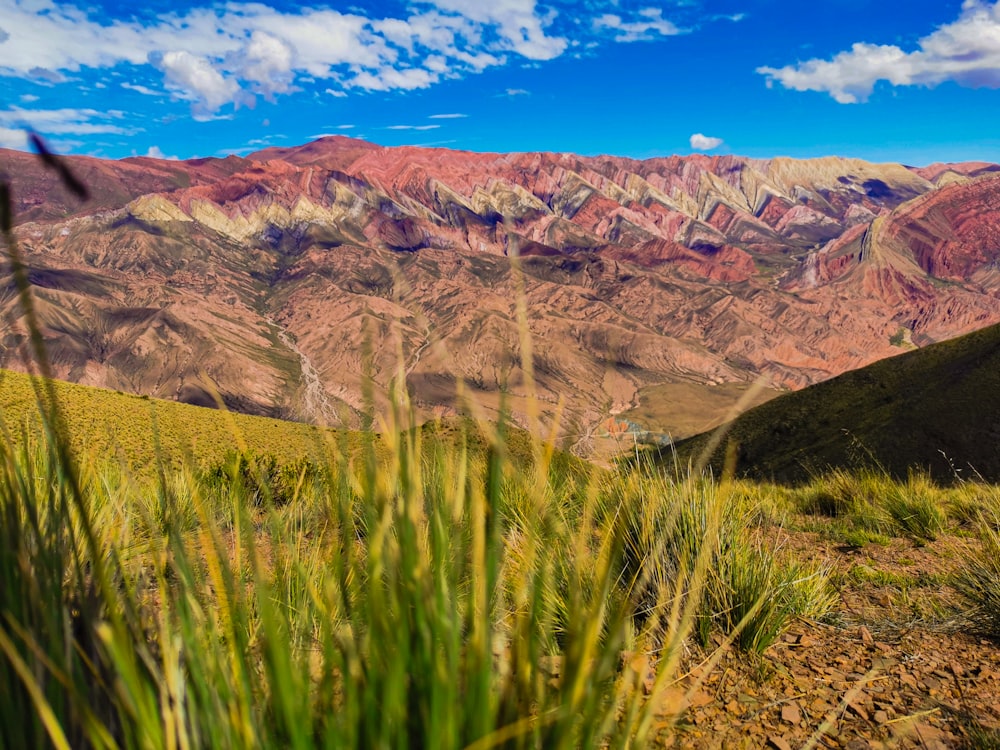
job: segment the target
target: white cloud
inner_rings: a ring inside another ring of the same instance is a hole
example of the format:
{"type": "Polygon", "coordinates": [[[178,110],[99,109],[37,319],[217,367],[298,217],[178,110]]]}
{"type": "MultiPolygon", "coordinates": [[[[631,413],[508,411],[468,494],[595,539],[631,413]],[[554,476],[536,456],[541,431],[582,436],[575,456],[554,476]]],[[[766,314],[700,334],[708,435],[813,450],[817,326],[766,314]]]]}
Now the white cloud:
{"type": "Polygon", "coordinates": [[[440,75],[420,68],[407,68],[403,69],[387,68],[377,72],[361,71],[344,84],[349,88],[358,88],[370,91],[410,90],[427,88],[440,80],[440,75]]]}
{"type": "Polygon", "coordinates": [[[0,148],[23,150],[28,150],[28,139],[26,130],[6,127],[0,125],[0,148]]]}
{"type": "Polygon", "coordinates": [[[662,17],[662,10],[658,8],[646,8],[639,11],[631,21],[625,21],[620,15],[607,13],[593,19],[594,30],[610,30],[615,32],[615,41],[622,42],[629,42],[649,40],[661,36],[670,36],[682,33],[680,29],[668,20],[662,17]]]}
{"type": "Polygon", "coordinates": [[[506,96],[512,97],[517,96],[525,96],[530,95],[530,92],[527,90],[519,88],[507,88],[504,92],[506,96]]]}
{"type": "Polygon", "coordinates": [[[397,125],[387,126],[386,129],[391,130],[405,130],[426,131],[440,128],[442,126],[435,124],[431,125],[397,125]]]}
{"type": "Polygon", "coordinates": [[[866,101],[873,91],[876,83],[883,80],[895,86],[921,85],[933,86],[948,80],[969,87],[1000,88],[1000,2],[990,3],[979,0],[965,0],[959,18],[919,40],[916,51],[906,52],[896,45],[856,43],[847,51],[842,51],[829,60],[815,59],[781,68],[759,67],[756,72],[767,76],[769,86],[775,81],[792,90],[825,92],[841,103],[857,103],[866,101]]]}
{"type": "Polygon", "coordinates": [[[547,35],[546,30],[555,18],[554,11],[543,14],[539,12],[535,0],[442,0],[430,0],[439,10],[453,13],[480,25],[494,30],[499,38],[498,48],[502,51],[512,51],[524,57],[535,60],[547,60],[559,57],[567,48],[569,42],[565,38],[547,35]]]}
{"type": "Polygon", "coordinates": [[[187,51],[168,51],[154,58],[155,65],[164,72],[166,85],[179,97],[193,102],[196,114],[210,114],[219,110],[223,105],[237,100],[241,89],[238,82],[221,74],[207,59],[193,55],[187,51]]]}
{"type": "Polygon", "coordinates": [[[149,96],[162,96],[165,92],[154,90],[142,85],[124,82],[119,85],[123,88],[134,91],[141,94],[149,96]]]}
{"type": "MultiPolygon", "coordinates": [[[[646,8],[623,16],[607,14],[592,22],[598,12],[591,3],[562,15],[535,0],[409,0],[401,17],[381,17],[360,3],[343,12],[327,7],[300,7],[235,0],[161,14],[154,19],[110,18],[91,4],[81,7],[58,0],[0,0],[3,32],[0,39],[0,76],[15,76],[55,85],[68,80],[67,75],[103,70],[129,77],[128,65],[137,69],[139,83],[119,84],[138,93],[155,95],[159,86],[147,80],[149,64],[162,73],[162,86],[176,97],[190,102],[196,119],[208,119],[226,107],[252,104],[253,94],[269,97],[288,94],[309,83],[337,98],[354,91],[400,91],[421,89],[513,61],[533,63],[559,57],[572,47],[612,33],[621,41],[679,32],[658,8],[646,8]],[[569,40],[569,28],[586,38],[569,40]]],[[[602,7],[617,7],[619,3],[608,0],[602,7]]]]}
{"type": "Polygon", "coordinates": [[[16,106],[0,112],[0,127],[6,130],[17,129],[33,129],[44,135],[57,135],[72,134],[81,135],[104,134],[134,134],[135,130],[113,124],[108,120],[121,120],[125,114],[116,110],[100,111],[89,109],[66,108],[51,110],[28,110],[16,106]]]}
{"type": "Polygon", "coordinates": [[[446,113],[444,114],[438,114],[430,115],[428,119],[459,119],[466,118],[469,116],[467,114],[455,113],[446,113]]]}
{"type": "Polygon", "coordinates": [[[253,91],[269,96],[286,93],[292,89],[293,73],[293,51],[287,43],[267,33],[260,31],[254,31],[246,48],[238,55],[240,76],[244,80],[253,83],[253,91]]]}
{"type": "Polygon", "coordinates": [[[28,94],[24,94],[20,96],[20,100],[25,103],[33,103],[39,101],[40,97],[36,95],[28,94]]]}
{"type": "Polygon", "coordinates": [[[164,160],[178,160],[178,156],[169,156],[164,153],[159,146],[153,145],[148,150],[145,156],[152,158],[164,160]]]}
{"type": "Polygon", "coordinates": [[[696,133],[690,136],[690,147],[696,150],[706,151],[715,149],[723,145],[724,141],[720,138],[707,136],[700,133],[696,133]]]}

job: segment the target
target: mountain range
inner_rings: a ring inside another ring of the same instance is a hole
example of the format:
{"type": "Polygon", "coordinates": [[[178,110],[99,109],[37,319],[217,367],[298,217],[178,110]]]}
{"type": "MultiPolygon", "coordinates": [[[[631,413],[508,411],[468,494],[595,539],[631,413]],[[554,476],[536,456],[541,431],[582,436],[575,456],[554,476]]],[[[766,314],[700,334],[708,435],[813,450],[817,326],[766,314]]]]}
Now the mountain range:
{"type": "MultiPolygon", "coordinates": [[[[389,148],[334,136],[293,148],[270,148],[246,156],[175,161],[138,157],[116,161],[67,156],[66,163],[89,189],[91,199],[80,203],[33,154],[0,150],[0,170],[11,177],[18,243],[26,263],[56,376],[70,381],[203,405],[221,402],[237,411],[335,425],[355,425],[386,404],[393,379],[402,374],[418,416],[473,409],[493,417],[504,403],[522,423],[536,402],[543,418],[580,454],[592,452],[602,422],[619,415],[677,437],[717,424],[752,382],[767,381],[759,400],[825,380],[886,357],[1000,322],[1000,165],[973,163],[911,167],[838,158],[765,160],[701,155],[640,160],[545,153],[492,154],[412,147],[389,148]],[[521,369],[526,333],[530,334],[532,373],[521,369]],[[706,419],[691,417],[692,403],[705,403],[706,419]]],[[[0,268],[0,366],[25,370],[24,332],[8,264],[0,268]]]]}

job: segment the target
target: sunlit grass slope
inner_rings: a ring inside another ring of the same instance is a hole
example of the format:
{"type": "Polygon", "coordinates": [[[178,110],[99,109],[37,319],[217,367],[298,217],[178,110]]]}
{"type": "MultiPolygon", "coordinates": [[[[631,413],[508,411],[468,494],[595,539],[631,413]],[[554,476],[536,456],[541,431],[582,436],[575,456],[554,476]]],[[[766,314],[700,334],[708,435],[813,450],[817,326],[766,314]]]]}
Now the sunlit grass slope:
{"type": "MultiPolygon", "coordinates": [[[[713,467],[721,472],[729,455],[738,476],[799,482],[830,468],[882,467],[893,476],[904,478],[914,468],[926,470],[938,481],[953,481],[957,476],[972,479],[978,474],[990,482],[1000,481],[1000,344],[1000,327],[994,326],[958,338],[894,357],[768,402],[749,411],[734,421],[710,458],[713,467]]],[[[677,457],[682,465],[701,454],[713,438],[709,432],[676,444],[677,457]]],[[[661,462],[673,464],[675,457],[668,450],[658,456],[661,462]]]]}
{"type": "MultiPolygon", "coordinates": [[[[319,466],[329,462],[332,451],[350,455],[357,454],[363,445],[372,444],[380,460],[386,459],[386,449],[380,434],[320,428],[313,425],[224,411],[53,380],[53,386],[73,454],[83,463],[120,466],[135,477],[151,477],[160,468],[171,471],[187,466],[216,467],[234,453],[272,458],[281,466],[305,460],[319,466]]],[[[0,369],[0,426],[16,444],[26,435],[38,437],[42,428],[36,392],[31,377],[21,373],[0,369]]],[[[492,426],[478,425],[468,419],[457,417],[421,425],[422,443],[428,449],[441,445],[451,450],[459,445],[479,456],[489,448],[492,426]]],[[[508,425],[505,438],[507,456],[518,465],[530,466],[534,460],[532,441],[527,432],[508,425]]],[[[557,449],[550,458],[556,468],[576,474],[590,470],[585,462],[557,449]]]]}
{"type": "MultiPolygon", "coordinates": [[[[73,451],[82,462],[117,463],[138,474],[148,474],[159,465],[171,469],[179,468],[190,458],[203,465],[217,464],[230,452],[243,452],[272,455],[282,462],[305,458],[319,460],[330,440],[357,440],[357,436],[321,430],[311,425],[228,412],[57,381],[52,382],[73,451]]],[[[36,392],[28,375],[0,369],[0,419],[14,441],[19,441],[24,433],[37,434],[41,429],[36,392]]]]}

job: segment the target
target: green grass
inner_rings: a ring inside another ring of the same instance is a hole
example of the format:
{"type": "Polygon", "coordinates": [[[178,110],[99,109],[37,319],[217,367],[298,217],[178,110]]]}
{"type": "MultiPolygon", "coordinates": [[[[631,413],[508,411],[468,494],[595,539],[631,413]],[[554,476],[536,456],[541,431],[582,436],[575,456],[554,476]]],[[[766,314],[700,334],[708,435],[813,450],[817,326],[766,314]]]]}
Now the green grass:
{"type": "MultiPolygon", "coordinates": [[[[191,461],[208,465],[218,464],[233,450],[275,455],[283,463],[305,456],[319,459],[323,454],[327,442],[348,440],[357,445],[357,436],[321,430],[311,425],[240,414],[52,380],[51,385],[67,427],[66,434],[70,449],[84,462],[118,462],[134,473],[149,474],[158,464],[175,471],[191,461]]],[[[37,434],[42,430],[36,386],[28,375],[0,369],[0,422],[9,434],[8,439],[19,443],[24,433],[37,434]]]]}
{"type": "Polygon", "coordinates": [[[329,443],[322,462],[278,465],[272,457],[235,453],[211,468],[161,466],[159,482],[137,481],[122,464],[88,462],[79,470],[58,450],[61,443],[32,438],[0,443],[0,583],[0,682],[12,699],[0,707],[0,746],[211,747],[287,746],[582,747],[641,745],[653,739],[654,716],[667,710],[656,698],[676,673],[684,642],[693,633],[720,633],[744,649],[762,651],[796,614],[819,614],[831,603],[825,572],[776,563],[774,551],[757,533],[773,512],[743,485],[587,470],[540,441],[518,447],[523,434],[450,426],[390,431],[367,448],[329,443]],[[622,656],[627,653],[650,654],[657,670],[652,694],[622,656]],[[508,447],[534,450],[531,463],[507,455],[508,447]]]}
{"type": "MultiPolygon", "coordinates": [[[[138,398],[5,373],[0,380],[0,669],[0,748],[314,748],[608,748],[649,746],[683,712],[673,691],[688,640],[723,637],[710,665],[730,643],[747,652],[763,653],[795,617],[820,617],[833,605],[828,570],[787,560],[769,532],[797,507],[842,518],[859,528],[887,529],[925,540],[942,527],[936,487],[918,477],[901,486],[875,476],[834,476],[805,491],[622,467],[610,472],[585,466],[534,433],[461,421],[417,427],[401,387],[381,434],[337,432],[138,398]]],[[[38,370],[50,371],[6,214],[1,219],[38,370]]],[[[976,562],[986,571],[996,530],[976,509],[979,495],[964,489],[948,507],[981,529],[987,544],[976,562]]],[[[989,613],[995,587],[965,589],[978,611],[989,613]]],[[[530,340],[524,335],[525,373],[531,379],[530,340]]],[[[526,332],[526,306],[521,295],[518,326],[526,332]]]]}
{"type": "Polygon", "coordinates": [[[869,541],[883,542],[890,536],[906,536],[919,543],[932,542],[944,531],[948,523],[949,491],[933,483],[925,474],[911,473],[904,483],[883,472],[870,469],[854,473],[843,470],[837,470],[815,478],[812,482],[792,490],[792,501],[800,513],[819,515],[836,519],[841,522],[830,529],[839,529],[847,544],[862,546],[869,541]]]}
{"type": "MultiPolygon", "coordinates": [[[[904,480],[912,470],[925,471],[937,482],[1000,481],[1000,454],[995,449],[995,415],[1000,403],[993,403],[1000,391],[1000,326],[995,326],[887,359],[813,386],[777,397],[744,413],[730,424],[725,438],[708,458],[715,472],[722,472],[730,454],[736,475],[766,481],[806,484],[814,477],[840,468],[850,472],[876,470],[904,480]]],[[[682,467],[711,446],[713,436],[704,434],[676,444],[682,467]]],[[[660,462],[668,467],[673,464],[673,455],[660,455],[660,462]]]]}
{"type": "Polygon", "coordinates": [[[964,565],[959,570],[956,577],[956,587],[966,600],[971,610],[971,617],[980,631],[988,637],[1000,641],[1000,515],[997,511],[997,505],[981,510],[978,516],[978,532],[980,547],[968,555],[964,565]]]}

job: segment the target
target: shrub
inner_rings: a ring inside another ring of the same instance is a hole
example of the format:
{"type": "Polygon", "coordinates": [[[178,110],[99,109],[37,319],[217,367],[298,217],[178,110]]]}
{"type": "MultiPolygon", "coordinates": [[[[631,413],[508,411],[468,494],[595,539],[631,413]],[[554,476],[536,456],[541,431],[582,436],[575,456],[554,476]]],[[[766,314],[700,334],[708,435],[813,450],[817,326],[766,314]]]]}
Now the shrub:
{"type": "Polygon", "coordinates": [[[970,616],[980,631],[991,638],[1000,640],[1000,514],[986,510],[980,516],[979,525],[980,549],[969,552],[964,562],[956,574],[954,585],[970,605],[970,616]]]}
{"type": "Polygon", "coordinates": [[[268,503],[280,507],[296,500],[304,488],[317,481],[324,475],[317,464],[304,458],[282,464],[274,454],[260,454],[250,451],[229,451],[222,461],[202,471],[200,475],[203,483],[214,492],[225,492],[235,488],[251,507],[261,507],[268,503]]]}
{"type": "Polygon", "coordinates": [[[905,484],[893,482],[884,491],[882,504],[896,531],[908,536],[917,541],[934,541],[946,527],[947,517],[944,507],[944,493],[933,484],[927,476],[919,474],[911,474],[905,484]]]}

